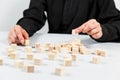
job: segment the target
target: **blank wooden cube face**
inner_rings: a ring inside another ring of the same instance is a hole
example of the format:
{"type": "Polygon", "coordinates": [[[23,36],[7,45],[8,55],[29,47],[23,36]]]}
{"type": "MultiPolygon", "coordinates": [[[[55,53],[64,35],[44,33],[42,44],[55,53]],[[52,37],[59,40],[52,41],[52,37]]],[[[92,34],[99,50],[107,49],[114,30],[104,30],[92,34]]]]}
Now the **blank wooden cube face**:
{"type": "Polygon", "coordinates": [[[77,55],[75,54],[70,55],[72,56],[72,61],[76,61],[77,59],[77,55]]]}
{"type": "Polygon", "coordinates": [[[76,54],[79,53],[79,47],[75,46],[73,46],[72,49],[72,54],[76,54]]]}
{"type": "Polygon", "coordinates": [[[81,46],[80,48],[80,52],[83,54],[89,54],[90,53],[89,49],[85,48],[87,47],[81,46]]]}
{"type": "Polygon", "coordinates": [[[46,43],[45,46],[46,50],[49,50],[50,48],[51,43],[50,45],[50,43],[46,43]]]}
{"type": "Polygon", "coordinates": [[[10,53],[15,51],[15,50],[11,48],[7,48],[7,55],[11,54],[10,53]]]}
{"type": "Polygon", "coordinates": [[[30,44],[30,40],[25,40],[25,46],[28,46],[30,44]]]}
{"type": "Polygon", "coordinates": [[[70,45],[66,46],[68,47],[68,51],[71,52],[72,50],[72,46],[70,45]]]}
{"type": "Polygon", "coordinates": [[[10,59],[16,59],[17,57],[17,53],[16,52],[12,52],[8,55],[10,59]]]}
{"type": "Polygon", "coordinates": [[[51,54],[55,54],[55,55],[59,52],[57,50],[53,50],[52,49],[51,54]]]}
{"type": "Polygon", "coordinates": [[[96,53],[97,55],[105,57],[106,56],[106,52],[102,50],[98,50],[100,49],[96,50],[96,53]]]}
{"type": "Polygon", "coordinates": [[[33,55],[34,57],[33,53],[27,53],[27,55],[26,55],[28,60],[33,60],[33,55]]]}
{"type": "Polygon", "coordinates": [[[33,73],[34,71],[34,66],[32,65],[28,65],[27,68],[27,72],[29,73],[33,73]]]}
{"type": "Polygon", "coordinates": [[[25,63],[21,60],[16,60],[15,62],[15,66],[18,68],[23,68],[24,64],[25,63]]]}
{"type": "Polygon", "coordinates": [[[11,48],[14,50],[18,49],[17,48],[17,44],[11,44],[11,48]]]}
{"type": "Polygon", "coordinates": [[[37,65],[41,65],[41,59],[36,58],[35,60],[34,58],[34,64],[37,65]]]}
{"type": "Polygon", "coordinates": [[[40,48],[40,43],[35,43],[35,47],[36,49],[40,48]]]}
{"type": "Polygon", "coordinates": [[[55,60],[56,56],[54,53],[50,53],[49,56],[48,54],[49,60],[55,60]]]}
{"type": "Polygon", "coordinates": [[[65,73],[64,72],[62,67],[57,67],[55,71],[55,74],[59,76],[61,76],[65,73]]]}
{"type": "Polygon", "coordinates": [[[32,47],[30,46],[26,46],[25,48],[25,52],[28,53],[32,53],[32,47]]]}
{"type": "Polygon", "coordinates": [[[92,63],[97,64],[101,63],[100,62],[100,58],[98,56],[94,56],[92,59],[92,63]]]}
{"type": "Polygon", "coordinates": [[[70,59],[65,59],[64,62],[64,66],[72,66],[72,60],[70,59]]]}

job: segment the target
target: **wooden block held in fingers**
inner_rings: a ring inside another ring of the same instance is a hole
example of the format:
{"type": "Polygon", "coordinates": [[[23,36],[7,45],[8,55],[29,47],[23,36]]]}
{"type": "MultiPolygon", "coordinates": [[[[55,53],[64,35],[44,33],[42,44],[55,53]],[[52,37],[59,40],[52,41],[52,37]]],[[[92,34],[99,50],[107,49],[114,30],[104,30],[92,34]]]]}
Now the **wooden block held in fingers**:
{"type": "Polygon", "coordinates": [[[78,34],[75,30],[74,28],[72,31],[72,35],[78,35],[78,34]]]}
{"type": "Polygon", "coordinates": [[[25,46],[29,46],[30,44],[30,40],[25,40],[25,46]]]}
{"type": "Polygon", "coordinates": [[[0,58],[0,65],[3,65],[3,60],[4,59],[0,58]]]}
{"type": "Polygon", "coordinates": [[[29,73],[33,73],[34,71],[34,65],[27,65],[27,72],[29,73]]]}
{"type": "Polygon", "coordinates": [[[64,73],[63,67],[57,67],[55,70],[55,74],[59,76],[62,76],[64,73]]]}
{"type": "Polygon", "coordinates": [[[92,59],[92,63],[97,64],[101,63],[100,62],[100,58],[98,56],[94,56],[92,59]]]}

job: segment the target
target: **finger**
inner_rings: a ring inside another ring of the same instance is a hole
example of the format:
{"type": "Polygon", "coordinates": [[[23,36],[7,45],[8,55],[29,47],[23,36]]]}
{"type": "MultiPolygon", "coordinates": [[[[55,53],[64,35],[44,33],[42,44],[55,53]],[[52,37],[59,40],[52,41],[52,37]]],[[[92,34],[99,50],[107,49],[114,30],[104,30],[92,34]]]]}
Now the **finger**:
{"type": "Polygon", "coordinates": [[[93,29],[86,34],[90,35],[93,35],[99,32],[100,31],[99,28],[94,28],[96,29],[93,29]]]}
{"type": "Polygon", "coordinates": [[[96,19],[90,19],[87,23],[93,24],[97,22],[96,19]]]}
{"type": "Polygon", "coordinates": [[[17,45],[22,45],[22,44],[17,38],[16,41],[17,45]]]}
{"type": "Polygon", "coordinates": [[[95,39],[98,39],[102,37],[102,32],[99,32],[93,35],[91,36],[95,39]]]}
{"type": "Polygon", "coordinates": [[[83,30],[85,26],[85,24],[82,25],[74,30],[78,33],[84,32],[83,31],[83,30]]]}
{"type": "Polygon", "coordinates": [[[12,32],[12,30],[11,30],[8,35],[8,40],[10,44],[15,43],[15,38],[12,32]]]}
{"type": "Polygon", "coordinates": [[[9,39],[8,40],[10,44],[15,43],[15,38],[14,40],[13,36],[9,36],[9,39]]]}
{"type": "Polygon", "coordinates": [[[16,40],[17,36],[15,32],[15,31],[14,27],[11,31],[11,34],[16,40]]]}
{"type": "Polygon", "coordinates": [[[24,39],[27,39],[28,41],[29,37],[28,33],[24,30],[22,28],[22,32],[24,39]]]}
{"type": "Polygon", "coordinates": [[[17,35],[18,41],[22,44],[24,44],[24,38],[21,31],[19,27],[15,27],[15,31],[17,35]]]}
{"type": "Polygon", "coordinates": [[[8,39],[8,43],[11,44],[12,44],[12,40],[9,38],[8,39]]]}
{"type": "Polygon", "coordinates": [[[86,23],[84,30],[83,28],[83,33],[87,33],[92,30],[96,28],[97,28],[97,23],[92,24],[90,23],[86,23]]]}

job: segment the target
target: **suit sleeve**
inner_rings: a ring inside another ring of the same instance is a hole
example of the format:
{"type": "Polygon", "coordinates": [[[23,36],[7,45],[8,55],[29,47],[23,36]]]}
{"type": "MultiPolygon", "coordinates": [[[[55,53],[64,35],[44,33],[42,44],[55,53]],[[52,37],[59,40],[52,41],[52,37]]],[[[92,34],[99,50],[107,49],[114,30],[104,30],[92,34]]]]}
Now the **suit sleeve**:
{"type": "Polygon", "coordinates": [[[100,11],[99,15],[98,20],[100,23],[102,28],[103,34],[103,35],[100,39],[96,39],[96,41],[104,42],[113,41],[120,41],[120,13],[118,9],[117,10],[115,4],[113,0],[98,0],[99,9],[100,11]]]}
{"type": "Polygon", "coordinates": [[[46,7],[46,3],[45,0],[31,0],[29,8],[25,10],[23,14],[23,18],[22,18],[16,23],[19,25],[23,28],[28,32],[29,36],[32,36],[33,34],[44,26],[46,19],[45,13],[44,13],[46,9],[45,5],[46,7]]]}

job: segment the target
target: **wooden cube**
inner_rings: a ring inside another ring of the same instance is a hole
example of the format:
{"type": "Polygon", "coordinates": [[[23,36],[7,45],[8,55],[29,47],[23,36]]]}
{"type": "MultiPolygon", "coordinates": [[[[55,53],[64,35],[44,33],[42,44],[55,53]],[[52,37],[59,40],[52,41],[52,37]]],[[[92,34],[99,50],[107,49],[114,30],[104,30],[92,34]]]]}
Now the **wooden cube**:
{"type": "Polygon", "coordinates": [[[30,44],[30,40],[25,40],[25,46],[29,46],[30,44]]]}
{"type": "Polygon", "coordinates": [[[98,56],[94,56],[92,59],[92,63],[97,64],[101,63],[100,62],[100,58],[98,56]]]}
{"type": "Polygon", "coordinates": [[[37,58],[34,59],[34,64],[37,65],[41,65],[41,59],[37,58]]]}
{"type": "Polygon", "coordinates": [[[55,60],[56,56],[56,54],[52,53],[51,53],[48,55],[50,61],[51,60],[55,60]]]}
{"type": "Polygon", "coordinates": [[[84,54],[85,55],[90,53],[89,48],[88,50],[85,46],[81,46],[80,49],[81,54],[84,54]]]}
{"type": "Polygon", "coordinates": [[[12,48],[7,48],[7,55],[11,54],[9,53],[16,51],[12,48]]]}
{"type": "Polygon", "coordinates": [[[75,30],[74,28],[72,31],[72,35],[78,35],[78,34],[75,30]]]}
{"type": "Polygon", "coordinates": [[[97,55],[105,57],[106,56],[106,52],[103,50],[97,49],[96,52],[97,55]]]}
{"type": "Polygon", "coordinates": [[[72,54],[78,54],[79,52],[79,47],[77,46],[73,46],[72,49],[72,54]]]}
{"type": "Polygon", "coordinates": [[[11,48],[14,50],[18,49],[17,48],[17,44],[11,44],[11,48]]]}
{"type": "Polygon", "coordinates": [[[54,46],[54,50],[58,51],[57,52],[57,53],[60,52],[61,46],[56,44],[54,46]]]}
{"type": "Polygon", "coordinates": [[[15,66],[18,68],[23,68],[24,66],[24,61],[22,60],[16,60],[15,62],[15,66]]]}
{"type": "Polygon", "coordinates": [[[4,59],[0,58],[0,65],[3,65],[3,60],[4,59]]]}
{"type": "Polygon", "coordinates": [[[64,60],[64,66],[69,67],[67,66],[72,66],[72,59],[70,58],[68,58],[64,60]]]}
{"type": "Polygon", "coordinates": [[[50,50],[50,46],[51,44],[50,43],[46,43],[45,46],[45,50],[49,51],[50,50]]]}
{"type": "Polygon", "coordinates": [[[27,53],[27,55],[26,55],[28,60],[33,60],[34,55],[32,54],[34,53],[27,53]]]}
{"type": "Polygon", "coordinates": [[[40,43],[35,43],[35,47],[36,49],[40,48],[40,43]]]}
{"type": "Polygon", "coordinates": [[[17,53],[15,51],[13,52],[12,52],[7,56],[11,59],[17,59],[17,53]]]}
{"type": "Polygon", "coordinates": [[[69,52],[72,52],[72,45],[68,45],[67,47],[69,52]]]}
{"type": "Polygon", "coordinates": [[[72,61],[76,61],[77,59],[77,54],[71,54],[72,58],[72,61]]]}
{"type": "Polygon", "coordinates": [[[34,71],[34,65],[28,65],[27,68],[27,72],[29,73],[33,73],[34,71]]]}
{"type": "Polygon", "coordinates": [[[53,54],[57,55],[58,51],[57,50],[53,50],[52,49],[51,54],[53,54]]]}
{"type": "Polygon", "coordinates": [[[26,46],[25,48],[25,52],[28,53],[32,53],[32,47],[30,46],[26,46]]]}
{"type": "Polygon", "coordinates": [[[55,70],[55,74],[59,76],[62,76],[64,73],[63,67],[57,67],[55,70]]]}

